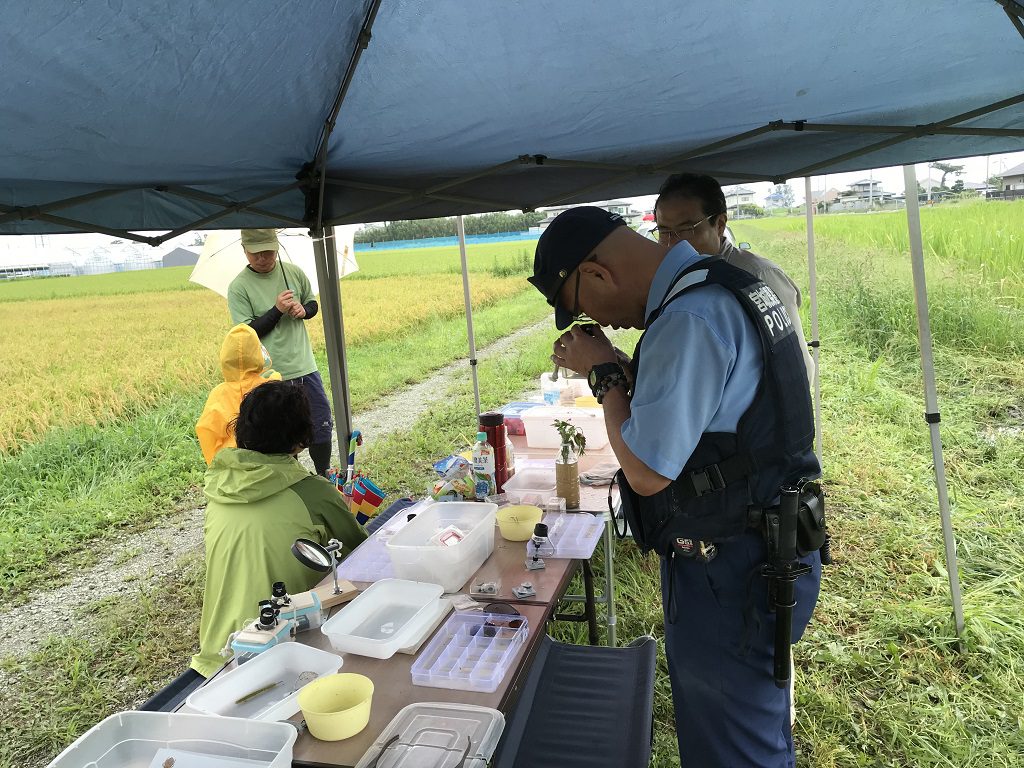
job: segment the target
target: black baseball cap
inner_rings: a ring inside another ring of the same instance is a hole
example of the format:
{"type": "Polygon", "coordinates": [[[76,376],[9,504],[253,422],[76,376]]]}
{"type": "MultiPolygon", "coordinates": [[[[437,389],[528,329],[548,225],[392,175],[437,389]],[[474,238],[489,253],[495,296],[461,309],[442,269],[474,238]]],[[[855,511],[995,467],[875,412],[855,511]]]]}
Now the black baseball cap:
{"type": "Polygon", "coordinates": [[[616,227],[627,225],[623,217],[596,206],[581,206],[566,210],[557,216],[542,234],[538,241],[535,253],[534,274],[527,280],[544,295],[548,303],[555,308],[556,327],[561,331],[573,323],[570,311],[558,303],[558,293],[568,277],[616,227]]]}

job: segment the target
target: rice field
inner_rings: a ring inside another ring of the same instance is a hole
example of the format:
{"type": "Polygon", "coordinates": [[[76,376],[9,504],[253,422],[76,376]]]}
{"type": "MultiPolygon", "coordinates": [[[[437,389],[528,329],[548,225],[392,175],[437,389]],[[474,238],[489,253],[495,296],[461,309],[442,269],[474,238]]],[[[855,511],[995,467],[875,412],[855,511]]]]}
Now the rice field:
{"type": "MultiPolygon", "coordinates": [[[[225,300],[208,290],[181,289],[132,294],[130,298],[110,293],[0,302],[0,369],[5,372],[0,384],[0,453],[8,452],[43,435],[53,425],[97,424],[159,402],[172,395],[212,384],[219,374],[218,350],[230,323],[225,300]]],[[[395,275],[343,283],[343,293],[346,339],[353,346],[395,336],[434,318],[454,317],[465,311],[461,282],[448,276],[395,275]]],[[[481,274],[473,277],[474,306],[484,307],[523,291],[522,279],[481,274]]],[[[323,325],[318,319],[306,324],[315,350],[324,353],[323,325]]],[[[90,276],[34,281],[40,283],[55,281],[73,287],[79,279],[87,292],[97,283],[90,276]]],[[[24,290],[36,286],[27,283],[6,287],[24,290]]]]}

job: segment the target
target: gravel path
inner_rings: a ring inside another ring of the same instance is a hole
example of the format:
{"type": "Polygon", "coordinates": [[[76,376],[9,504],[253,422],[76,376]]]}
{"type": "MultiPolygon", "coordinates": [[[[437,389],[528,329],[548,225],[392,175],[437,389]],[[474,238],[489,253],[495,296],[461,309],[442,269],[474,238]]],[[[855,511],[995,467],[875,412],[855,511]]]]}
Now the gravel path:
{"type": "MultiPolygon", "coordinates": [[[[0,659],[32,653],[49,635],[85,631],[89,621],[88,606],[95,601],[119,594],[134,594],[144,585],[159,582],[176,572],[179,557],[203,550],[203,508],[185,510],[145,530],[130,533],[101,543],[108,552],[104,557],[57,588],[38,592],[28,603],[0,612],[0,626],[18,627],[20,631],[0,634],[0,659]]],[[[467,360],[463,359],[442,368],[423,381],[399,391],[376,406],[358,415],[357,426],[372,439],[378,439],[391,433],[411,428],[415,421],[435,403],[460,376],[469,376],[467,360]]],[[[551,324],[551,319],[522,328],[477,352],[479,357],[506,351],[524,337],[551,324]]],[[[306,453],[299,457],[307,467],[313,468],[306,453]]],[[[5,676],[0,669],[0,685],[5,676]]]]}

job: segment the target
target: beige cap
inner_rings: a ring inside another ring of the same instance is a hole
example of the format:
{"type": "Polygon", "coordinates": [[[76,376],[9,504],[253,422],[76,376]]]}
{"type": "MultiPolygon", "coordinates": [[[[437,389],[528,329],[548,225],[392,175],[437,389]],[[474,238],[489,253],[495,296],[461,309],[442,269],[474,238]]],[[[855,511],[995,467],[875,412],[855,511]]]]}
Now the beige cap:
{"type": "Polygon", "coordinates": [[[279,251],[279,243],[276,231],[275,229],[246,229],[241,231],[241,243],[244,250],[249,253],[257,253],[265,251],[279,251]]]}

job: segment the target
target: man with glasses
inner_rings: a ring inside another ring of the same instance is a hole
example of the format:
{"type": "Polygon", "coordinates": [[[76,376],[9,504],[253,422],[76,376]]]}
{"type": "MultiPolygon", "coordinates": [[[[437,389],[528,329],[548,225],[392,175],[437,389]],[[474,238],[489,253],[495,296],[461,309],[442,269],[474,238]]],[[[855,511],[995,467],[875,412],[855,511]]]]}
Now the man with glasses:
{"type": "Polygon", "coordinates": [[[802,301],[799,289],[780,267],[769,260],[736,247],[724,236],[728,217],[725,196],[717,180],[708,175],[680,173],[668,177],[662,184],[655,206],[656,229],[652,233],[662,245],[672,246],[685,239],[700,254],[715,255],[755,276],[768,285],[782,301],[794,322],[794,328],[800,343],[809,383],[813,384],[814,364],[798,320],[798,309],[802,301]]]}
{"type": "MultiPolygon", "coordinates": [[[[597,398],[602,402],[609,439],[619,464],[623,506],[638,546],[659,553],[667,655],[682,765],[710,768],[745,765],[780,768],[793,766],[789,688],[777,688],[773,675],[775,616],[769,609],[768,584],[759,574],[769,554],[761,529],[751,526],[751,510],[776,504],[781,486],[820,474],[813,450],[813,415],[794,320],[767,284],[716,257],[703,257],[686,241],[669,248],[632,231],[618,215],[584,205],[558,215],[538,240],[533,275],[529,280],[555,309],[556,326],[566,332],[554,343],[552,361],[586,375],[597,398]],[[627,374],[611,343],[598,327],[571,325],[585,316],[602,327],[644,329],[627,374]]],[[[801,559],[812,571],[796,581],[792,634],[794,642],[801,636],[816,603],[821,570],[817,552],[801,559]]]]}

